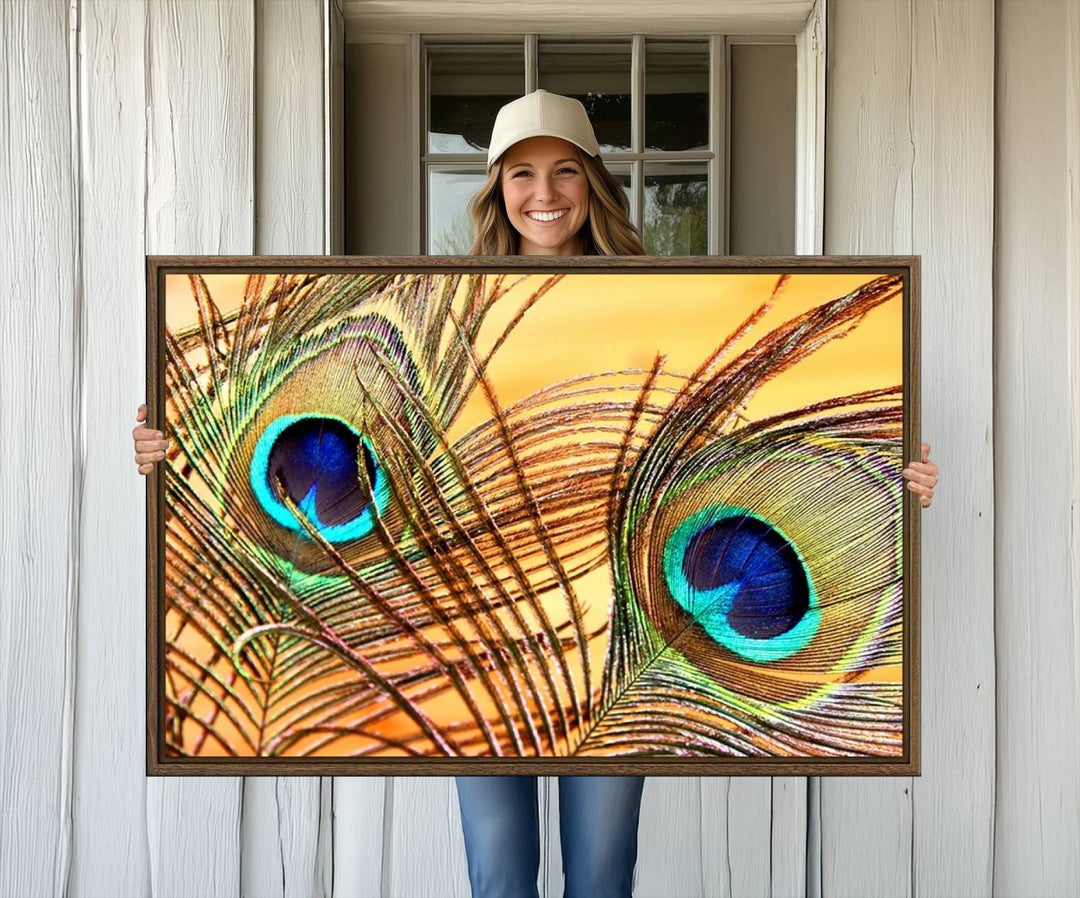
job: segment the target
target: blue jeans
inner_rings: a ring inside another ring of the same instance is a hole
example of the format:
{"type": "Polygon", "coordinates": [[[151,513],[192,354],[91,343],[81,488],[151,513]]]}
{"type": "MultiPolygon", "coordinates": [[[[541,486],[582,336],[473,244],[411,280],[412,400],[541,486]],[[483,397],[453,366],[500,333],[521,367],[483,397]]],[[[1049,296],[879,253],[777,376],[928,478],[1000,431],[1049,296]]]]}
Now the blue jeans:
{"type": "MultiPolygon", "coordinates": [[[[644,777],[559,776],[560,837],[564,877],[564,898],[630,898],[637,848],[637,830],[644,777]]],[[[472,898],[538,898],[539,820],[537,777],[519,776],[456,777],[467,857],[472,898]]]]}

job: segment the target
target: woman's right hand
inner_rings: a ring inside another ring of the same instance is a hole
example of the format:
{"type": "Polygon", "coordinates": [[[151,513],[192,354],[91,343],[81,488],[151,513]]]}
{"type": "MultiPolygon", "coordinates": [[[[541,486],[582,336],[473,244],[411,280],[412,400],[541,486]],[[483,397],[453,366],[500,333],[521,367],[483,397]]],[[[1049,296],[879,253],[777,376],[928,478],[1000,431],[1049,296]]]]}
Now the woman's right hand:
{"type": "MultiPolygon", "coordinates": [[[[141,424],[132,429],[135,452],[135,460],[140,474],[148,474],[153,468],[154,464],[162,460],[169,445],[170,441],[164,438],[164,433],[141,424]]],[[[146,405],[142,403],[139,407],[136,417],[137,421],[142,422],[146,421],[147,411],[146,405]]]]}

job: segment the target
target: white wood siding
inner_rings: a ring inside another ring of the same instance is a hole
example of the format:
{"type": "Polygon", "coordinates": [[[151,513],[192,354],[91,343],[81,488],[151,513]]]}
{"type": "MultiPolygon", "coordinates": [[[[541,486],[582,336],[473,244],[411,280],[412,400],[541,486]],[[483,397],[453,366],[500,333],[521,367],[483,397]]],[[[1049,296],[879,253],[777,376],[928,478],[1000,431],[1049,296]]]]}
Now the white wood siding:
{"type": "MultiPolygon", "coordinates": [[[[323,115],[323,12],[318,0],[297,3],[290,0],[263,0],[255,6],[254,75],[254,211],[254,254],[319,254],[329,249],[325,245],[325,167],[323,115]]],[[[322,826],[332,800],[332,779],[315,777],[248,777],[243,779],[241,838],[241,894],[269,898],[299,895],[331,896],[333,833],[322,826]]]]}
{"type": "Polygon", "coordinates": [[[1080,448],[1077,443],[1080,297],[1080,189],[1080,11],[1076,4],[1007,2],[1000,5],[998,103],[998,235],[994,302],[995,326],[996,607],[997,653],[997,809],[994,842],[994,888],[1002,894],[1080,895],[1080,596],[1076,584],[1080,537],[1077,526],[1080,448]]]}
{"type": "Polygon", "coordinates": [[[81,320],[75,160],[77,137],[73,130],[68,7],[57,0],[46,4],[6,4],[0,13],[3,48],[0,75],[4,108],[0,120],[0,191],[0,255],[4,294],[0,301],[0,491],[4,506],[0,519],[0,889],[6,895],[56,894],[63,888],[71,851],[72,728],[75,712],[75,671],[78,605],[74,579],[79,571],[78,497],[83,470],[78,361],[81,320]]]}
{"type": "MultiPolygon", "coordinates": [[[[7,295],[0,305],[0,497],[0,850],[0,896],[464,896],[468,891],[455,791],[449,778],[145,778],[144,486],[131,461],[132,412],[144,397],[143,253],[320,252],[333,232],[327,191],[328,23],[338,21],[333,0],[197,3],[180,0],[7,0],[0,8],[4,113],[0,118],[0,252],[7,295]]],[[[846,895],[1075,895],[1080,893],[1080,153],[1080,3],[831,0],[828,27],[825,251],[922,254],[922,431],[943,471],[939,496],[923,520],[922,623],[923,776],[909,779],[657,778],[646,782],[637,896],[846,895]]],[[[547,782],[542,894],[561,894],[555,789],[547,782]]]]}
{"type": "Polygon", "coordinates": [[[994,800],[994,659],[992,349],[994,6],[983,2],[867,3],[840,0],[829,4],[825,251],[829,253],[914,253],[922,255],[922,435],[943,472],[940,496],[922,523],[922,777],[917,779],[821,779],[822,895],[988,895],[991,890],[991,840],[994,800]]]}
{"type": "Polygon", "coordinates": [[[145,645],[146,635],[143,513],[145,498],[144,479],[132,475],[131,436],[136,408],[145,396],[145,267],[147,159],[146,153],[148,97],[144,45],[149,11],[144,5],[94,2],[78,7],[81,163],[79,176],[82,216],[80,260],[85,347],[81,367],[84,477],[78,595],[79,620],[74,753],[74,805],[71,820],[74,842],[69,884],[69,894],[133,896],[151,894],[151,862],[148,850],[145,728],[135,723],[146,716],[145,645]]]}
{"type": "MultiPolygon", "coordinates": [[[[155,253],[251,254],[254,250],[253,118],[254,4],[246,0],[224,4],[195,4],[174,0],[147,5],[147,116],[146,253],[155,253]]],[[[243,781],[237,777],[158,777],[147,779],[146,809],[152,895],[236,896],[241,893],[241,852],[243,781]]]]}

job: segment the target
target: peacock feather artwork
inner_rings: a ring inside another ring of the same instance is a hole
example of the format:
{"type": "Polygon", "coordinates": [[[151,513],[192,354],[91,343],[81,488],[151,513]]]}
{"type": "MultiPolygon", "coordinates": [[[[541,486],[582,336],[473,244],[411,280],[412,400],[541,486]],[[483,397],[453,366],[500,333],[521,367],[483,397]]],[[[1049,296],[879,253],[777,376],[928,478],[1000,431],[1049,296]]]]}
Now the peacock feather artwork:
{"type": "Polygon", "coordinates": [[[490,265],[329,266],[266,270],[249,259],[244,266],[160,270],[159,418],[173,443],[160,475],[161,594],[154,597],[157,741],[161,760],[236,759],[391,761],[407,775],[420,760],[457,759],[456,772],[497,772],[502,761],[530,759],[586,773],[599,758],[646,764],[686,761],[717,763],[807,761],[892,763],[911,772],[911,590],[904,566],[905,326],[911,273],[884,265],[761,271],[728,263],[675,271],[607,266],[542,270],[490,265]]]}

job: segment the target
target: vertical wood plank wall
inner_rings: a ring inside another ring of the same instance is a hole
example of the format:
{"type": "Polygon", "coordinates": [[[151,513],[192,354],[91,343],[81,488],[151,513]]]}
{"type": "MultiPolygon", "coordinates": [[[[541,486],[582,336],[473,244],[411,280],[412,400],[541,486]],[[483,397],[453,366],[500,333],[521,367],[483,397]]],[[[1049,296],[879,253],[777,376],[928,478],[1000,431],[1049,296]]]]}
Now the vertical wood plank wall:
{"type": "Polygon", "coordinates": [[[0,517],[0,888],[4,894],[50,894],[62,890],[73,844],[70,826],[77,602],[73,581],[79,566],[78,505],[82,459],[78,360],[81,319],[79,284],[75,147],[67,4],[5,6],[0,17],[3,45],[0,71],[4,108],[0,120],[0,191],[0,255],[4,294],[0,301],[0,491],[5,507],[0,517]]]}
{"type": "MultiPolygon", "coordinates": [[[[466,896],[468,890],[453,781],[397,778],[145,778],[143,482],[132,469],[130,431],[144,391],[143,253],[318,253],[327,249],[326,39],[336,0],[145,0],[5,0],[0,17],[5,114],[0,117],[0,244],[7,295],[0,303],[0,493],[7,505],[0,527],[0,896],[466,896]]],[[[811,818],[805,779],[650,779],[645,789],[636,895],[666,898],[760,895],[1068,895],[1080,885],[1080,407],[1080,5],[1068,3],[829,0],[825,251],[922,254],[922,426],[943,472],[939,497],[923,521],[923,776],[915,779],[819,779],[811,818]]],[[[559,895],[558,831],[548,828],[541,894],[559,895]]]]}
{"type": "MultiPolygon", "coordinates": [[[[253,251],[256,255],[325,252],[324,136],[322,106],[324,84],[322,59],[323,37],[322,9],[318,0],[297,3],[286,0],[261,0],[255,7],[252,71],[253,85],[253,251]]],[[[245,777],[242,783],[241,894],[269,898],[297,895],[329,896],[332,877],[332,831],[322,829],[324,805],[332,804],[332,779],[315,777],[245,777]]]]}
{"type": "Polygon", "coordinates": [[[144,728],[136,723],[146,715],[145,648],[145,565],[139,563],[144,544],[144,480],[133,473],[130,434],[137,406],[144,398],[145,343],[144,248],[147,231],[147,116],[148,90],[144,46],[149,11],[145,4],[93,3],[76,6],[78,39],[81,229],[81,277],[85,347],[81,366],[84,476],[78,597],[78,645],[75,688],[72,831],[74,847],[67,891],[78,895],[151,894],[151,865],[148,842],[144,728]]]}
{"type": "Polygon", "coordinates": [[[1080,11],[1076,4],[1005,2],[1000,4],[997,137],[999,147],[995,310],[996,625],[997,637],[997,813],[994,843],[994,887],[1002,894],[1080,894],[1080,611],[1076,580],[1080,563],[1078,419],[1080,362],[1080,90],[1080,11]]]}
{"type": "Polygon", "coordinates": [[[922,605],[922,777],[912,781],[911,889],[915,895],[961,896],[991,892],[991,845],[995,791],[994,718],[994,579],[992,567],[995,509],[993,497],[993,364],[992,257],[994,233],[994,11],[991,3],[912,3],[911,73],[912,249],[922,255],[922,430],[945,474],[944,500],[923,516],[922,605]]]}
{"type": "Polygon", "coordinates": [[[991,839],[994,803],[994,650],[992,380],[994,5],[980,2],[876,3],[838,0],[829,4],[825,246],[826,253],[913,253],[922,255],[921,334],[922,436],[943,472],[940,495],[922,522],[922,778],[821,779],[822,895],[989,895],[991,890],[991,839]]]}
{"type": "MultiPolygon", "coordinates": [[[[204,4],[167,0],[148,4],[146,34],[147,114],[146,253],[251,254],[254,250],[254,164],[253,129],[254,3],[204,4]]],[[[147,780],[146,819],[153,895],[196,894],[226,898],[240,894],[243,781],[237,777],[203,778],[155,777],[147,780]]]]}
{"type": "MultiPolygon", "coordinates": [[[[913,37],[910,6],[905,3],[882,4],[872,11],[858,3],[828,3],[825,213],[824,249],[826,253],[912,253],[912,164],[915,147],[912,138],[910,76],[913,37]],[[852,120],[849,110],[864,113],[852,120]]],[[[912,798],[910,778],[820,778],[819,818],[821,855],[821,896],[911,895],[912,798]]],[[[931,562],[925,531],[923,539],[923,604],[929,604],[933,578],[926,566],[931,562]]],[[[924,417],[929,397],[923,397],[924,417]]]]}

